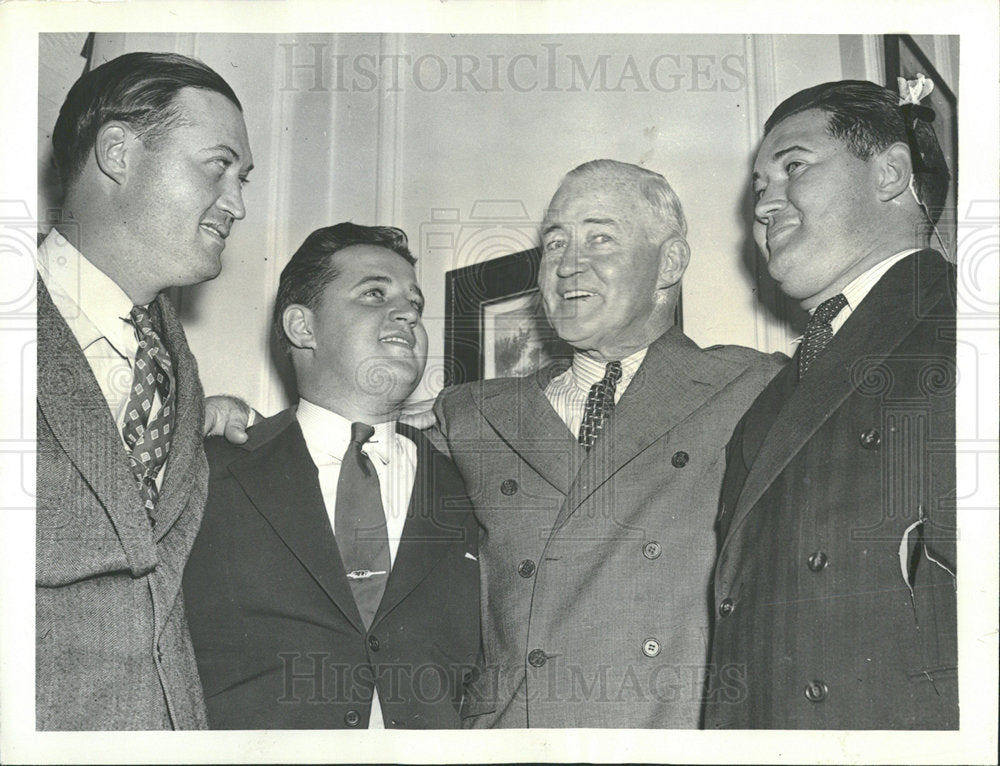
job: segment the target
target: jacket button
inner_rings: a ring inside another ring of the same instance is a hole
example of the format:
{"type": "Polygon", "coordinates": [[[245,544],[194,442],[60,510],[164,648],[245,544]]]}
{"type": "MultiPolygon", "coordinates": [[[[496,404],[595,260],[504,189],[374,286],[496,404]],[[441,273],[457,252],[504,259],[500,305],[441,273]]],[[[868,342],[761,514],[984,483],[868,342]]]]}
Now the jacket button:
{"type": "Polygon", "coordinates": [[[536,567],[535,563],[529,559],[524,559],[518,566],[517,571],[520,576],[524,578],[529,578],[534,574],[536,567]]]}
{"type": "Polygon", "coordinates": [[[357,727],[361,721],[361,717],[357,710],[351,709],[346,712],[344,716],[344,722],[349,727],[357,727]]]}
{"type": "Polygon", "coordinates": [[[528,661],[531,666],[536,667],[541,667],[547,662],[547,656],[543,650],[535,649],[528,654],[528,661]]]}
{"type": "Polygon", "coordinates": [[[672,465],[677,468],[682,468],[689,462],[689,455],[684,451],[679,451],[674,453],[671,460],[672,465]]]}
{"type": "Polygon", "coordinates": [[[643,545],[643,554],[646,558],[651,560],[659,557],[662,551],[662,547],[657,541],[650,541],[643,545]]]}
{"type": "Polygon", "coordinates": [[[818,572],[824,569],[828,563],[828,555],[822,550],[816,551],[809,555],[807,559],[807,565],[810,570],[814,572],[818,572]]]}
{"type": "Polygon", "coordinates": [[[659,642],[654,638],[648,638],[643,642],[642,649],[643,653],[648,657],[655,657],[660,653],[661,649],[659,642]]]}
{"type": "Polygon", "coordinates": [[[368,645],[372,651],[379,651],[380,647],[380,643],[378,639],[373,635],[368,637],[368,645]]]}
{"type": "Polygon", "coordinates": [[[810,701],[816,703],[822,702],[827,698],[829,691],[827,684],[820,680],[812,680],[806,684],[804,691],[806,698],[810,701]]]}
{"type": "Polygon", "coordinates": [[[860,444],[864,450],[878,450],[880,446],[881,438],[879,429],[873,429],[862,431],[859,437],[860,444]]]}
{"type": "Polygon", "coordinates": [[[734,604],[731,598],[726,598],[719,604],[719,615],[724,618],[732,614],[734,610],[734,604]]]}
{"type": "Polygon", "coordinates": [[[506,479],[501,484],[500,490],[503,495],[508,496],[514,495],[518,490],[518,484],[516,480],[512,479],[506,479]]]}

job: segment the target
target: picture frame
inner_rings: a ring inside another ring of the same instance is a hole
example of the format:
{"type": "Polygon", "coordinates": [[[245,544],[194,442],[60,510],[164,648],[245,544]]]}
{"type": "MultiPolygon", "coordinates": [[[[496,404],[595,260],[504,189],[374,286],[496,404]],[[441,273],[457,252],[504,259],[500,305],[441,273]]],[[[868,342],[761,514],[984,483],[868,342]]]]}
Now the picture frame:
{"type": "Polygon", "coordinates": [[[934,90],[921,102],[935,111],[935,117],[932,125],[950,171],[950,181],[944,207],[937,228],[948,258],[954,261],[956,252],[957,197],[958,173],[958,137],[957,72],[953,73],[953,85],[941,73],[930,57],[913,36],[906,34],[886,34],[884,38],[884,50],[887,87],[896,90],[896,78],[914,79],[919,72],[934,82],[934,90]]]}
{"type": "MultiPolygon", "coordinates": [[[[546,319],[537,283],[541,254],[540,248],[533,248],[446,272],[445,313],[445,384],[450,385],[500,377],[524,377],[552,362],[572,359],[573,348],[558,337],[546,319]]],[[[682,306],[679,298],[675,312],[675,323],[682,325],[682,306]]]]}

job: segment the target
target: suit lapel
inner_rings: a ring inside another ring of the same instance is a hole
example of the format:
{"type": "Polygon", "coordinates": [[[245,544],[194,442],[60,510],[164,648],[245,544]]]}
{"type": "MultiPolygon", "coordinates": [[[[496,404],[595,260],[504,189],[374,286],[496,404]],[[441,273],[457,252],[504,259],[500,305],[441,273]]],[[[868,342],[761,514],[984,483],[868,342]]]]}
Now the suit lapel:
{"type": "Polygon", "coordinates": [[[560,527],[591,494],[623,467],[652,444],[696,412],[722,388],[743,371],[746,367],[707,355],[675,326],[650,346],[640,368],[617,404],[611,418],[580,469],[554,527],[560,527]]]}
{"type": "MultiPolygon", "coordinates": [[[[417,468],[406,520],[395,559],[383,597],[373,623],[377,623],[417,587],[428,575],[463,539],[466,527],[457,525],[449,519],[449,505],[458,503],[465,499],[465,489],[454,465],[435,449],[423,435],[401,424],[397,429],[399,433],[415,442],[417,446],[417,468]]],[[[462,511],[468,506],[463,504],[462,511]]]]}
{"type": "Polygon", "coordinates": [[[246,457],[232,463],[229,469],[256,508],[348,620],[361,632],[365,630],[347,579],[319,486],[318,474],[292,410],[288,410],[262,423],[251,431],[253,435],[245,447],[250,450],[246,457]]]}
{"type": "Polygon", "coordinates": [[[587,455],[555,411],[544,394],[544,389],[553,376],[561,373],[566,368],[557,366],[547,368],[527,378],[510,379],[506,387],[494,389],[485,395],[486,388],[480,389],[476,397],[484,417],[513,451],[546,481],[562,493],[567,494],[581,464],[587,455]]]}
{"type": "Polygon", "coordinates": [[[38,310],[37,401],[46,422],[68,458],[85,479],[104,508],[116,531],[133,575],[144,575],[157,564],[158,559],[138,485],[128,465],[125,449],[110,412],[88,362],[72,332],[53,303],[40,276],[37,285],[38,310]]]}
{"type": "Polygon", "coordinates": [[[790,385],[785,375],[795,375],[793,363],[772,382],[763,396],[770,396],[774,387],[783,386],[791,389],[788,397],[780,407],[752,462],[729,529],[733,530],[741,523],[767,489],[809,440],[852,393],[867,374],[880,375],[879,365],[933,308],[934,295],[944,292],[948,269],[946,262],[935,251],[922,251],[895,264],[875,286],[811,367],[809,373],[796,385],[790,385]]]}

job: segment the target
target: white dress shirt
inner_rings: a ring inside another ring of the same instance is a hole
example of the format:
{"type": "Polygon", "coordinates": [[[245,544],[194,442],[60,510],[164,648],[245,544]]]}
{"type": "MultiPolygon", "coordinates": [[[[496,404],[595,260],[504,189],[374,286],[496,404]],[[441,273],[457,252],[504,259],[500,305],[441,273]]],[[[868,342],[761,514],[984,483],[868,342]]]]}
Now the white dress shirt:
{"type": "Polygon", "coordinates": [[[913,253],[918,252],[918,249],[908,249],[892,256],[874,265],[856,278],[844,288],[842,292],[848,303],[831,322],[832,331],[835,335],[875,285],[894,264],[913,253]]]}
{"type": "MultiPolygon", "coordinates": [[[[896,263],[907,256],[919,251],[917,249],[908,249],[894,255],[874,265],[857,277],[843,289],[842,293],[848,302],[831,322],[831,326],[833,334],[837,333],[851,315],[886,272],[896,263]]],[[[802,335],[792,340],[793,345],[802,342],[802,335]]],[[[811,317],[817,307],[809,311],[811,317]]]]}
{"type": "MultiPolygon", "coordinates": [[[[606,364],[596,361],[581,353],[575,353],[570,367],[562,374],[552,379],[545,389],[545,395],[555,410],[574,436],[578,434],[590,388],[604,377],[606,364]]],[[[621,360],[622,376],[616,385],[615,400],[616,405],[635,375],[646,354],[647,349],[643,349],[621,360]]]]}
{"type": "MultiPolygon", "coordinates": [[[[122,432],[133,376],[133,369],[138,346],[136,330],[129,320],[133,304],[118,284],[96,267],[53,228],[38,248],[37,268],[53,302],[74,335],[88,362],[114,419],[123,447],[127,449],[122,432]]],[[[154,397],[151,418],[160,408],[159,392],[154,397]]],[[[161,469],[156,478],[156,486],[160,487],[166,471],[161,469]]]]}
{"type": "MultiPolygon", "coordinates": [[[[417,458],[416,445],[409,439],[396,433],[396,421],[371,424],[376,431],[361,449],[371,461],[378,476],[389,541],[390,567],[394,564],[407,514],[415,478],[417,458]]],[[[336,496],[342,458],[350,442],[351,422],[338,414],[300,398],[296,415],[311,457],[317,468],[320,487],[332,531],[335,527],[336,496]]],[[[377,729],[385,728],[376,688],[368,728],[377,729]]]]}

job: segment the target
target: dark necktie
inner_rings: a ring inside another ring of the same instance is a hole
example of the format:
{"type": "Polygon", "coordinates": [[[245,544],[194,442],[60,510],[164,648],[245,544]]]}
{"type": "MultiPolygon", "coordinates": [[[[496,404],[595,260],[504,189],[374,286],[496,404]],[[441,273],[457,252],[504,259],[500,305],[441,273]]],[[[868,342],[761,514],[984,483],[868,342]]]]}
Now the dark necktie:
{"type": "Polygon", "coordinates": [[[390,567],[388,536],[378,477],[372,463],[362,450],[362,446],[374,433],[374,428],[366,424],[356,422],[351,425],[351,441],[343,457],[337,487],[335,514],[335,536],[356,603],[366,628],[370,627],[383,595],[390,567]]]}
{"type": "Polygon", "coordinates": [[[809,368],[833,337],[832,321],[848,303],[843,294],[837,294],[819,305],[808,322],[800,346],[798,371],[800,381],[804,376],[809,368]]]}
{"type": "Polygon", "coordinates": [[[171,362],[167,349],[154,329],[148,309],[136,305],[130,312],[130,319],[136,330],[138,345],[133,372],[133,379],[123,425],[122,435],[130,451],[129,460],[133,472],[142,489],[147,514],[151,514],[157,501],[156,477],[166,461],[171,443],[171,433],[174,421],[174,400],[175,388],[171,362]],[[160,397],[160,407],[155,416],[149,418],[157,391],[160,397]]]}
{"type": "Polygon", "coordinates": [[[615,404],[615,393],[617,384],[622,375],[622,367],[619,361],[607,363],[604,377],[590,388],[585,406],[578,436],[578,442],[588,449],[594,444],[615,404]]]}

